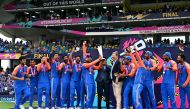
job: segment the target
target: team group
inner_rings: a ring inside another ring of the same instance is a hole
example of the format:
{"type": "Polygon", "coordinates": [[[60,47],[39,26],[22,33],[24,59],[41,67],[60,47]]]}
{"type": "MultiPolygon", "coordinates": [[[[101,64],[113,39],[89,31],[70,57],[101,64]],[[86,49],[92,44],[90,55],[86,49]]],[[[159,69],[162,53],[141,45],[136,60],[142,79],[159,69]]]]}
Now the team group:
{"type": "MultiPolygon", "coordinates": [[[[14,109],[24,109],[23,105],[29,98],[30,104],[29,109],[33,109],[33,100],[35,89],[37,88],[38,105],[38,109],[42,109],[42,97],[45,91],[45,109],[49,109],[50,106],[53,109],[58,108],[62,109],[69,108],[83,108],[92,109],[96,91],[96,86],[94,76],[95,70],[98,70],[98,74],[96,80],[97,84],[98,100],[98,109],[101,109],[101,103],[103,92],[105,96],[106,106],[107,109],[111,108],[110,107],[110,90],[109,86],[112,84],[114,94],[116,101],[116,109],[122,109],[120,108],[129,109],[129,104],[130,98],[132,98],[132,104],[135,109],[143,109],[142,102],[143,101],[145,105],[144,108],[150,109],[148,108],[156,109],[156,100],[154,92],[154,82],[153,73],[158,72],[162,72],[163,76],[161,87],[161,91],[163,106],[164,109],[168,109],[168,101],[170,98],[170,104],[173,109],[177,109],[175,97],[175,89],[176,81],[178,81],[181,106],[182,109],[186,109],[186,95],[188,99],[188,104],[190,103],[190,68],[189,64],[185,61],[185,57],[183,54],[179,54],[177,58],[177,63],[173,60],[170,52],[165,52],[163,55],[163,62],[157,63],[152,58],[153,55],[151,51],[146,51],[143,60],[139,55],[136,49],[134,49],[134,54],[129,47],[123,59],[118,59],[118,51],[112,53],[112,66],[108,66],[106,60],[99,55],[99,58],[93,61],[90,53],[87,53],[87,45],[85,41],[83,44],[83,60],[81,61],[80,56],[72,57],[72,53],[68,56],[64,56],[62,64],[59,61],[59,54],[54,54],[53,60],[48,61],[46,57],[41,58],[41,63],[36,65],[35,60],[31,59],[29,68],[26,65],[26,59],[23,55],[19,59],[20,63],[14,70],[11,75],[9,75],[11,79],[15,80],[14,84],[15,94],[15,105],[14,109]],[[30,78],[30,83],[28,87],[26,82],[26,78],[30,78]],[[76,98],[76,105],[73,104],[76,98]],[[132,92],[132,95],[129,93],[132,92]],[[75,95],[77,96],[75,99],[75,95]]],[[[190,109],[190,106],[187,107],[190,109]]]]}

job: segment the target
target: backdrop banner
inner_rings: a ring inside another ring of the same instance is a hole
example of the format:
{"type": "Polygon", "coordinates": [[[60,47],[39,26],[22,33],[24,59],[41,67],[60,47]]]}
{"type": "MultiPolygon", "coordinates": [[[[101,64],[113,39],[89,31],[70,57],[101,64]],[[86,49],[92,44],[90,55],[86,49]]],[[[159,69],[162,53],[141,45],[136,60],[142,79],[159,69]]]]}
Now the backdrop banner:
{"type": "Polygon", "coordinates": [[[18,58],[22,55],[19,53],[0,53],[0,59],[4,60],[13,59],[20,59],[18,58]]]}

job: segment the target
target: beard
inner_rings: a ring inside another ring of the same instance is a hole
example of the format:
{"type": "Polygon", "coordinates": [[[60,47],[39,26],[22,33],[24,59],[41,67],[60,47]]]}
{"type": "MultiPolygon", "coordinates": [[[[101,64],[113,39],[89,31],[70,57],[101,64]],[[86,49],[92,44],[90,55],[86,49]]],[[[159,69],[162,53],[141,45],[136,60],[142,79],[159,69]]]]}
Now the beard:
{"type": "Polygon", "coordinates": [[[181,63],[182,61],[181,60],[177,60],[177,63],[181,63]]]}
{"type": "Polygon", "coordinates": [[[165,58],[162,60],[167,61],[170,59],[165,58]]]}
{"type": "Polygon", "coordinates": [[[68,61],[69,60],[64,60],[64,64],[65,62],[67,65],[68,61]]]}
{"type": "Polygon", "coordinates": [[[79,64],[80,62],[80,60],[76,60],[76,63],[79,64]]]}
{"type": "Polygon", "coordinates": [[[146,60],[150,59],[147,55],[145,58],[146,60]]]}

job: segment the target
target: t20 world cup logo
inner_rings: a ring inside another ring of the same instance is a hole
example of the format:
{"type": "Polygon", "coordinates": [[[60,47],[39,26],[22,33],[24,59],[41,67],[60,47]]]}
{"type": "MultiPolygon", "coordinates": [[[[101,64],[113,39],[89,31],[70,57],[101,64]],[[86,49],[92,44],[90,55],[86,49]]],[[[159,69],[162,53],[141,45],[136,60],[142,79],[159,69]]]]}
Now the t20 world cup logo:
{"type": "Polygon", "coordinates": [[[137,50],[137,52],[138,50],[141,56],[142,54],[144,49],[146,49],[146,45],[145,41],[140,37],[134,36],[130,37],[132,36],[128,37],[125,38],[125,39],[121,41],[119,48],[120,56],[121,56],[125,55],[126,51],[127,48],[130,47],[132,51],[133,54],[134,51],[134,46],[137,50]]]}

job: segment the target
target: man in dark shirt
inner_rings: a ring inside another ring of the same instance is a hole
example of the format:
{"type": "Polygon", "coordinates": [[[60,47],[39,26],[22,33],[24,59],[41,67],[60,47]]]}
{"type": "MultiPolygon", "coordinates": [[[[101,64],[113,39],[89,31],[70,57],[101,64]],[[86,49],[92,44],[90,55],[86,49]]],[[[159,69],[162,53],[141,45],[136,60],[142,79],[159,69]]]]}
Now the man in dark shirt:
{"type": "Polygon", "coordinates": [[[98,101],[98,109],[101,109],[101,102],[103,93],[104,93],[106,100],[105,98],[106,102],[106,107],[107,109],[111,108],[109,106],[109,89],[110,89],[109,87],[111,82],[110,73],[111,69],[107,66],[106,60],[104,60],[103,63],[103,65],[101,69],[99,71],[98,69],[98,74],[96,79],[97,85],[98,101]]]}

